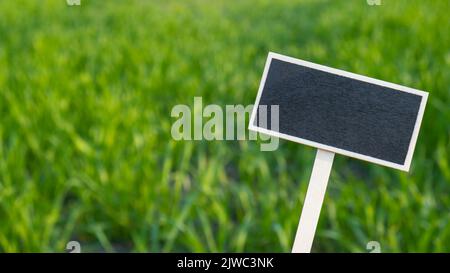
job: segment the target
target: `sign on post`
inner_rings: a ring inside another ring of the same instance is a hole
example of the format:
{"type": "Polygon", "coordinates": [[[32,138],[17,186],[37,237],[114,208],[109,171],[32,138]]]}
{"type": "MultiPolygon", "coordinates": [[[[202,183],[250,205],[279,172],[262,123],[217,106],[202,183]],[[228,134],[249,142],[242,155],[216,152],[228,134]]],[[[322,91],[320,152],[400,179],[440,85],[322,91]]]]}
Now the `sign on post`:
{"type": "Polygon", "coordinates": [[[292,252],[310,252],[311,247],[335,153],[344,155],[404,171],[409,171],[428,95],[426,92],[313,63],[270,52],[268,56],[254,107],[250,118],[249,129],[269,135],[311,146],[318,149],[292,252]],[[279,105],[279,122],[277,128],[271,128],[265,123],[258,123],[259,105],[279,105]]]}

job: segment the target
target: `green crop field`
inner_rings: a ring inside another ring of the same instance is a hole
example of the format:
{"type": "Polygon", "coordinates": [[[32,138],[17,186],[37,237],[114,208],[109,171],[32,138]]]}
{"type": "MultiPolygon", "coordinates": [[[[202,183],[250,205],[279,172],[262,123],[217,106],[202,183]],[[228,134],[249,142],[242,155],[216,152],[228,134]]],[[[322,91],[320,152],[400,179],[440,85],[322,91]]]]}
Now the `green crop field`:
{"type": "Polygon", "coordinates": [[[0,0],[0,252],[64,252],[68,241],[79,240],[83,251],[130,252],[290,252],[315,155],[315,149],[281,140],[277,151],[261,152],[258,141],[174,141],[171,135],[171,108],[178,104],[192,105],[195,96],[201,96],[204,104],[250,104],[254,102],[267,53],[271,51],[431,92],[429,98],[411,169],[408,173],[341,156],[336,156],[313,248],[313,252],[367,252],[368,241],[379,241],[382,252],[450,252],[450,0],[382,0],[380,6],[369,6],[365,0],[305,1],[271,0],[237,1],[159,1],[81,0],[81,6],[68,6],[65,0],[0,0]]]}

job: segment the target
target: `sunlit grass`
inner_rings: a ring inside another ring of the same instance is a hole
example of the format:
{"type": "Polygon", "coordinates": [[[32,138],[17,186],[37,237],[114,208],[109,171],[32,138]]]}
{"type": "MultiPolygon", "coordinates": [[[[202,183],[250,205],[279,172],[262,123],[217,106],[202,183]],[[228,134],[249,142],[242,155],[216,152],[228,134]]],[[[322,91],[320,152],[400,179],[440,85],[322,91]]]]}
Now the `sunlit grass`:
{"type": "Polygon", "coordinates": [[[0,1],[0,251],[63,251],[67,242],[73,239],[81,243],[83,251],[254,251],[259,252],[290,251],[315,153],[314,149],[284,141],[276,152],[260,152],[258,143],[247,141],[210,142],[202,141],[175,142],[170,135],[172,107],[177,104],[192,104],[194,96],[202,96],[204,103],[249,105],[254,102],[267,51],[273,51],[428,91],[430,95],[410,174],[340,156],[336,158],[316,237],[313,251],[364,252],[368,241],[379,240],[383,252],[450,252],[450,80],[449,1],[384,0],[382,6],[368,6],[365,1],[220,1],[82,1],[81,7],[68,7],[64,0],[42,1],[0,1]]]}

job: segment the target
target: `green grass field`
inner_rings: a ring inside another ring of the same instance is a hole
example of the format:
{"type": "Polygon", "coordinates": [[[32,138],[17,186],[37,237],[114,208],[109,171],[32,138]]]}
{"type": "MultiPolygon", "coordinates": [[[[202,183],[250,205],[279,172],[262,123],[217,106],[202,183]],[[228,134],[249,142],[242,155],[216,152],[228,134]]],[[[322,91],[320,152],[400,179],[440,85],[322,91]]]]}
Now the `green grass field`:
{"type": "Polygon", "coordinates": [[[369,6],[365,0],[310,1],[266,0],[244,1],[105,1],[81,0],[81,7],[68,6],[64,0],[3,1],[0,6],[0,252],[64,252],[67,241],[78,240],[84,251],[180,252],[290,252],[315,154],[314,148],[282,141],[276,152],[261,152],[256,141],[174,141],[171,137],[171,108],[178,103],[192,105],[194,96],[203,96],[203,103],[248,105],[254,102],[267,53],[272,51],[427,91],[430,95],[410,174],[341,156],[336,157],[313,248],[313,252],[366,252],[367,241],[380,241],[382,252],[450,252],[450,19],[450,0],[382,0],[382,6],[369,6]]]}

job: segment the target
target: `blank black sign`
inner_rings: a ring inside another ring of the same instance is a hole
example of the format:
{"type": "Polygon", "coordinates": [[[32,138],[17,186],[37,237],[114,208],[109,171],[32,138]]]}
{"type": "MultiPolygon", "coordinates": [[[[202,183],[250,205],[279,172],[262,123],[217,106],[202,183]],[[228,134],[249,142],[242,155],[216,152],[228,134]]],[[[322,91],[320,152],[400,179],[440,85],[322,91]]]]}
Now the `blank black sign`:
{"type": "Polygon", "coordinates": [[[359,75],[271,53],[268,59],[249,128],[276,136],[365,160],[408,171],[427,97],[426,92],[373,79],[359,75]],[[270,127],[270,122],[265,125],[257,126],[258,108],[262,105],[279,105],[279,123],[277,131],[270,127]]]}

